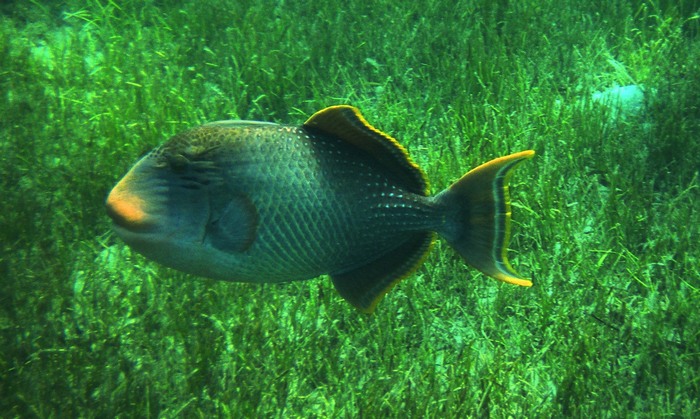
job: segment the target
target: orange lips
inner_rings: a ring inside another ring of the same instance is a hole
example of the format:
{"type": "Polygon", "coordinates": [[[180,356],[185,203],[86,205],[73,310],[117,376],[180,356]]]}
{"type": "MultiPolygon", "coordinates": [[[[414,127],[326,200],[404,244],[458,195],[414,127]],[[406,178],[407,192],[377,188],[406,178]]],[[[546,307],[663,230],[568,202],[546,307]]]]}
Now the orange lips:
{"type": "Polygon", "coordinates": [[[115,223],[126,228],[132,229],[144,226],[148,218],[144,209],[145,205],[143,199],[129,191],[129,186],[131,174],[127,174],[114,188],[110,193],[107,199],[106,203],[108,215],[113,219],[115,223]]]}

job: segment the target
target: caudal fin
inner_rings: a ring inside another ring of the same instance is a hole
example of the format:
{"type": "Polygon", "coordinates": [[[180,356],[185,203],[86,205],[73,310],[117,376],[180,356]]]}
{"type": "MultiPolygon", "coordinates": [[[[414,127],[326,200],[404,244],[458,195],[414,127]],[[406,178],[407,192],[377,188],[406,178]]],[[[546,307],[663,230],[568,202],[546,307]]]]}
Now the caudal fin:
{"type": "Polygon", "coordinates": [[[448,188],[436,196],[436,200],[447,207],[449,215],[444,228],[440,233],[457,252],[464,258],[467,263],[493,278],[516,285],[531,286],[532,282],[519,276],[510,265],[507,258],[507,249],[510,238],[510,224],[511,212],[508,188],[508,181],[514,168],[521,162],[534,156],[535,151],[529,150],[492,160],[470,171],[448,188]]]}

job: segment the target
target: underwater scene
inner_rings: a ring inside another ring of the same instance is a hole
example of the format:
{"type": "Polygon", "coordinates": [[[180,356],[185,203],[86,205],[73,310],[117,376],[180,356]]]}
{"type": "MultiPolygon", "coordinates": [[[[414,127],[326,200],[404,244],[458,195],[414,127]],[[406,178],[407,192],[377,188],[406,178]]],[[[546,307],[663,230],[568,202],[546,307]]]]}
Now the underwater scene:
{"type": "Polygon", "coordinates": [[[219,1],[11,0],[0,3],[0,245],[0,418],[178,417],[368,418],[417,417],[698,417],[700,413],[700,178],[700,7],[696,1],[529,1],[219,1]]]}

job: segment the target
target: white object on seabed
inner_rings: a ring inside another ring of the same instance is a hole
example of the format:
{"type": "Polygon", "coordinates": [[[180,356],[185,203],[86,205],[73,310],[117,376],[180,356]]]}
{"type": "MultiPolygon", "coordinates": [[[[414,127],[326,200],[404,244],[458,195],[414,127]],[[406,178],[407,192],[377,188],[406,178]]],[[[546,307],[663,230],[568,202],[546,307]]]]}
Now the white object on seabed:
{"type": "Polygon", "coordinates": [[[594,103],[602,104],[608,108],[610,113],[610,121],[614,121],[618,119],[626,119],[641,115],[646,111],[647,106],[647,102],[653,95],[654,91],[648,91],[641,85],[632,84],[624,86],[614,86],[601,92],[599,91],[593,93],[591,98],[594,103]]]}

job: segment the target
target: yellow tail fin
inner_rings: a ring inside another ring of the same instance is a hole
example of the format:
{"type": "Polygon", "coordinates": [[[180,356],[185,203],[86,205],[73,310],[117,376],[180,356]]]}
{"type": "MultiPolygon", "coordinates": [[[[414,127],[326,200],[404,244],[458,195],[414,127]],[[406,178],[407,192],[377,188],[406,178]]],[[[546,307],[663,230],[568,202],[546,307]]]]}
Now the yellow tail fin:
{"type": "Polygon", "coordinates": [[[513,284],[524,286],[531,286],[532,282],[519,276],[512,267],[507,258],[507,249],[510,238],[510,224],[511,212],[508,188],[508,181],[514,168],[521,162],[534,156],[534,151],[529,150],[492,160],[470,171],[435,198],[446,206],[449,216],[444,228],[440,233],[448,242],[465,260],[471,266],[496,279],[513,284]]]}

